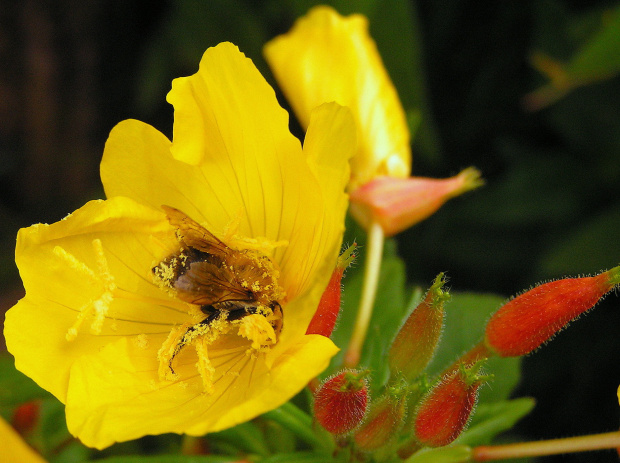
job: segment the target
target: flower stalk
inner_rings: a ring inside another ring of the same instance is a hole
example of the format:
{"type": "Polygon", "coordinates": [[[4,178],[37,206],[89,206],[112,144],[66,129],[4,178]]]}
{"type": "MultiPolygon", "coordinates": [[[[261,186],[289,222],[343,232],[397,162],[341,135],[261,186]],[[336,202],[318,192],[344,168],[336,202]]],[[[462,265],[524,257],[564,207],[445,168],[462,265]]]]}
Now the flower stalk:
{"type": "Polygon", "coordinates": [[[481,446],[473,448],[472,461],[485,461],[553,455],[568,453],[573,453],[597,450],[620,448],[620,431],[613,432],[567,438],[502,445],[492,446],[481,446]]]}
{"type": "Polygon", "coordinates": [[[343,363],[345,367],[355,367],[359,362],[361,355],[361,351],[365,340],[375,301],[381,266],[385,236],[382,228],[379,223],[374,222],[369,226],[368,233],[368,240],[362,293],[352,336],[345,354],[343,363]]]}

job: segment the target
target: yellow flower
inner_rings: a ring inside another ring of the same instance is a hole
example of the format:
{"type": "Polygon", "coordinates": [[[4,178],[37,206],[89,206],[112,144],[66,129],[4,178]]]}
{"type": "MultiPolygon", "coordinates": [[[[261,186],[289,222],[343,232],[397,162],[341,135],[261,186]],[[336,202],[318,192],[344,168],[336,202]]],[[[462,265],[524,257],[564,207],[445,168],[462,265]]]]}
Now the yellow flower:
{"type": "Polygon", "coordinates": [[[351,109],[360,135],[358,141],[358,148],[352,163],[352,177],[350,183],[351,191],[380,175],[407,178],[411,169],[410,138],[405,113],[373,40],[368,33],[368,21],[364,16],[357,14],[342,18],[332,7],[318,6],[311,9],[307,16],[298,19],[291,31],[274,39],[265,46],[264,54],[279,84],[303,126],[308,127],[309,117],[313,108],[325,102],[334,101],[351,109]]]}
{"type": "Polygon", "coordinates": [[[454,177],[448,182],[443,181],[438,185],[433,185],[433,180],[410,177],[411,165],[410,136],[403,107],[378,53],[376,46],[368,32],[368,20],[358,13],[347,17],[340,16],[332,7],[318,6],[311,9],[305,17],[298,19],[291,31],[274,39],[265,46],[264,54],[279,84],[303,126],[307,127],[312,109],[325,102],[334,101],[352,110],[358,132],[358,149],[351,163],[351,177],[348,188],[351,192],[352,214],[365,227],[374,222],[378,223],[386,235],[395,234],[426,218],[448,199],[480,185],[479,173],[471,169],[464,175],[454,177]],[[432,187],[421,195],[421,189],[426,189],[426,184],[432,187]],[[429,204],[437,204],[436,208],[429,208],[429,204]]]}
{"type": "Polygon", "coordinates": [[[37,463],[45,463],[45,460],[41,457],[30,447],[28,445],[10,424],[0,417],[0,442],[3,442],[0,446],[0,460],[4,462],[37,463]]]}
{"type": "Polygon", "coordinates": [[[58,223],[34,225],[18,232],[16,257],[27,295],[6,314],[5,337],[17,367],[65,403],[69,430],[87,445],[99,448],[145,435],[172,432],[199,435],[236,425],[284,403],[327,366],[337,348],[327,337],[304,335],[337,260],[348,202],[344,191],[349,175],[347,164],[355,145],[355,128],[348,109],[326,103],[312,113],[303,149],[288,130],[288,114],[278,105],[274,93],[250,61],[233,45],[226,42],[206,51],[195,75],[175,80],[167,99],[176,109],[172,143],[153,127],[135,120],[122,121],[111,131],[100,168],[107,201],[91,201],[58,223]],[[231,262],[213,260],[226,255],[261,268],[260,272],[231,262]],[[200,297],[190,298],[197,284],[202,290],[200,297]],[[235,298],[221,288],[245,294],[235,298]],[[199,323],[215,313],[210,325],[199,323]],[[218,301],[205,287],[217,293],[218,301]],[[209,254],[209,246],[220,249],[209,254]]]}

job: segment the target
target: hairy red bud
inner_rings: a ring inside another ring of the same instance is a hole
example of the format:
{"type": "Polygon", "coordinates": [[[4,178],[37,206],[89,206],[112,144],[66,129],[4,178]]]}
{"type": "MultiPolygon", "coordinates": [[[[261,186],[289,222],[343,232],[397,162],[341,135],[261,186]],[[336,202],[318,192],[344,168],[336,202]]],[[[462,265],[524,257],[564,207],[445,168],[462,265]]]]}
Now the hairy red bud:
{"type": "Polygon", "coordinates": [[[421,303],[415,308],[399,331],[390,348],[388,357],[391,373],[400,372],[408,382],[411,382],[422,373],[432,358],[439,341],[443,326],[444,314],[444,303],[451,296],[442,289],[445,283],[444,274],[440,273],[437,277],[421,303]]]}
{"type": "Polygon", "coordinates": [[[329,338],[335,326],[340,310],[341,304],[341,282],[345,269],[352,263],[356,256],[354,252],[358,246],[354,243],[342,253],[338,259],[336,267],[333,272],[330,280],[322,296],[317,309],[307,329],[306,334],[318,334],[329,338]]]}
{"type": "Polygon", "coordinates": [[[345,370],[325,380],[314,393],[314,415],[317,421],[329,432],[337,435],[346,434],[359,426],[365,417],[368,401],[368,387],[366,378],[368,371],[345,370]]]}
{"type": "Polygon", "coordinates": [[[406,394],[392,394],[388,393],[380,399],[372,408],[366,420],[354,436],[355,442],[360,449],[367,451],[372,451],[382,447],[389,443],[397,436],[399,431],[402,427],[406,409],[406,394]]]}
{"type": "Polygon", "coordinates": [[[443,379],[422,398],[415,412],[414,425],[415,436],[422,446],[436,447],[448,445],[456,439],[466,427],[476,402],[479,386],[486,381],[487,377],[476,375],[473,371],[478,368],[475,366],[470,369],[462,367],[443,379]]]}
{"type": "Polygon", "coordinates": [[[547,341],[570,321],[594,306],[604,295],[620,283],[620,265],[608,271],[593,277],[571,278],[554,281],[540,285],[511,300],[497,311],[488,322],[485,332],[485,343],[491,351],[502,357],[521,356],[531,352],[547,341]]]}

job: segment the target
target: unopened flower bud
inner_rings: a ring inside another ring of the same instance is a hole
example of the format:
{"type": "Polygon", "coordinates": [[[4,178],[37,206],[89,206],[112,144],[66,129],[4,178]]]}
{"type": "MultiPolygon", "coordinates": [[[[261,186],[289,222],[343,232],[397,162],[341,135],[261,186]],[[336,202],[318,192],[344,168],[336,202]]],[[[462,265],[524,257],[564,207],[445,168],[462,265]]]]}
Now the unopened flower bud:
{"type": "Polygon", "coordinates": [[[338,435],[345,434],[358,427],[363,420],[366,413],[368,402],[368,390],[367,379],[368,371],[345,370],[325,380],[314,393],[314,415],[317,421],[330,433],[338,435]]]}
{"type": "Polygon", "coordinates": [[[33,431],[39,421],[41,405],[39,401],[34,400],[22,404],[14,410],[11,422],[16,431],[17,431],[22,435],[26,435],[33,431]]]}
{"type": "Polygon", "coordinates": [[[497,311],[488,322],[485,332],[485,343],[491,351],[502,357],[521,356],[531,352],[547,341],[569,322],[592,307],[608,292],[620,283],[620,265],[608,271],[593,277],[571,278],[554,281],[540,285],[511,300],[497,311]]]}
{"type": "Polygon", "coordinates": [[[479,376],[473,371],[479,369],[475,366],[469,369],[462,367],[443,379],[428,392],[421,400],[415,412],[414,425],[415,436],[422,446],[436,447],[448,445],[456,439],[466,427],[477,400],[478,388],[489,378],[485,376],[479,376]]]}
{"type": "Polygon", "coordinates": [[[354,436],[355,442],[360,449],[367,451],[373,451],[386,445],[392,441],[398,434],[403,425],[403,421],[406,411],[406,395],[401,391],[394,392],[389,390],[388,393],[378,400],[371,409],[366,420],[363,424],[356,432],[354,436]]]}
{"type": "Polygon", "coordinates": [[[440,338],[444,317],[444,302],[448,300],[450,296],[443,288],[445,281],[444,274],[440,273],[422,301],[413,311],[399,331],[390,348],[389,355],[389,363],[392,374],[401,373],[409,383],[416,379],[424,370],[432,358],[440,338]]]}
{"type": "Polygon", "coordinates": [[[351,213],[359,223],[366,227],[371,223],[378,222],[381,226],[386,236],[392,236],[427,218],[435,212],[449,199],[476,188],[483,184],[478,170],[474,168],[467,168],[454,177],[443,179],[437,179],[417,177],[401,178],[386,176],[377,177],[351,192],[350,196],[351,206],[351,213]]]}
{"type": "Polygon", "coordinates": [[[341,304],[341,282],[345,269],[352,263],[356,256],[355,252],[357,245],[354,243],[339,256],[336,267],[333,272],[330,280],[322,296],[317,309],[307,329],[306,334],[318,334],[329,338],[335,326],[340,310],[341,304]]]}

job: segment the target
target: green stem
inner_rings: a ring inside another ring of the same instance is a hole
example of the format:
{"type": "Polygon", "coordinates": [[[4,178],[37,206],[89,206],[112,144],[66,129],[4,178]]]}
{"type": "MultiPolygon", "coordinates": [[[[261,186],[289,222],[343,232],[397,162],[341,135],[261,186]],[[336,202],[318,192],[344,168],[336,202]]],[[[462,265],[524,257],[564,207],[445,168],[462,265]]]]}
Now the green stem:
{"type": "Polygon", "coordinates": [[[307,414],[291,403],[287,402],[280,407],[264,414],[263,417],[275,421],[292,432],[296,437],[310,445],[315,449],[330,454],[333,449],[333,443],[321,438],[314,432],[312,418],[307,414]]]}
{"type": "Polygon", "coordinates": [[[530,442],[495,446],[481,446],[473,449],[472,458],[473,461],[483,461],[540,456],[608,449],[615,449],[620,447],[620,432],[606,433],[569,438],[530,442]]]}
{"type": "Polygon", "coordinates": [[[368,232],[367,255],[365,265],[364,279],[360,304],[352,336],[343,362],[345,367],[353,367],[357,365],[360,359],[362,347],[365,340],[373,309],[377,290],[383,252],[383,247],[385,238],[383,230],[377,222],[372,222],[369,228],[368,232]]]}

